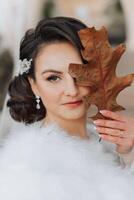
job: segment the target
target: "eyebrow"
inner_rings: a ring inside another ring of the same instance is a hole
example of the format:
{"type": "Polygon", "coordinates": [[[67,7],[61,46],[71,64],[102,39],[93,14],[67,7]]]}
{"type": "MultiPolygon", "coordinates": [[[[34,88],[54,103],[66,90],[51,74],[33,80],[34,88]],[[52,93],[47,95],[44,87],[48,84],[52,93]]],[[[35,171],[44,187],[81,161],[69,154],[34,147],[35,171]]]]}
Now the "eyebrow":
{"type": "Polygon", "coordinates": [[[49,72],[55,73],[64,74],[60,71],[55,70],[51,69],[47,69],[49,70],[45,70],[41,73],[42,75],[49,72]]]}

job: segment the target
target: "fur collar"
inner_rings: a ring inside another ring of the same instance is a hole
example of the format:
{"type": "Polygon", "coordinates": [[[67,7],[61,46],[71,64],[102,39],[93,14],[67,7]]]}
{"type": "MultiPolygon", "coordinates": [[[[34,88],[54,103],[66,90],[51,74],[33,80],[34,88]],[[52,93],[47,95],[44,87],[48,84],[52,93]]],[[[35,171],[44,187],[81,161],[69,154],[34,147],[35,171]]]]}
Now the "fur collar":
{"type": "Polygon", "coordinates": [[[17,128],[13,128],[10,134],[4,139],[0,153],[0,200],[45,200],[43,199],[51,200],[96,200],[132,200],[134,195],[133,188],[134,181],[132,175],[128,172],[121,169],[115,161],[115,157],[111,154],[104,151],[103,144],[98,143],[97,137],[94,133],[92,126],[87,127],[91,135],[90,139],[81,139],[75,136],[71,136],[56,124],[52,124],[45,127],[40,127],[40,123],[27,127],[21,124],[17,128]]]}

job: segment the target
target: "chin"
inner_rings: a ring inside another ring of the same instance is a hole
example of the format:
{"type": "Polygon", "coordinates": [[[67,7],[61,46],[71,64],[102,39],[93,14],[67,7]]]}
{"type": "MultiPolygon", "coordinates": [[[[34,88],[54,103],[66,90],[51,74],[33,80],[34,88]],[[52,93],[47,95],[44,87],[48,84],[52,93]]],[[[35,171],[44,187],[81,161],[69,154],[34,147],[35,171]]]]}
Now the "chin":
{"type": "Polygon", "coordinates": [[[74,120],[82,118],[86,116],[86,110],[79,110],[75,111],[67,111],[69,112],[65,111],[64,113],[60,114],[62,118],[69,120],[74,120]]]}

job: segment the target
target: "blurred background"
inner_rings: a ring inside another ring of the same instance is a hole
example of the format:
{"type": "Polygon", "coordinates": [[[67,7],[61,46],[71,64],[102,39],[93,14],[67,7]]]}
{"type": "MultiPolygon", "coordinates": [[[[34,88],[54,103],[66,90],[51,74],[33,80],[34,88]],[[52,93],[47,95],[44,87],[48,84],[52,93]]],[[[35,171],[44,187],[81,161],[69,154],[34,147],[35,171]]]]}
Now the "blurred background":
{"type": "MultiPolygon", "coordinates": [[[[114,46],[120,43],[126,43],[127,49],[123,56],[118,65],[117,71],[117,75],[124,75],[130,73],[134,73],[134,14],[133,10],[134,6],[134,0],[69,0],[0,0],[0,14],[1,12],[0,21],[0,113],[2,113],[7,92],[7,88],[10,80],[12,76],[18,68],[18,61],[19,45],[20,41],[26,30],[35,26],[40,19],[49,17],[58,16],[66,16],[75,17],[82,20],[84,22],[90,27],[94,26],[97,28],[104,26],[108,29],[109,33],[109,37],[110,43],[114,46]]],[[[118,95],[118,102],[126,108],[126,111],[122,111],[126,113],[126,114],[134,117],[134,84],[123,91],[118,95]]]]}

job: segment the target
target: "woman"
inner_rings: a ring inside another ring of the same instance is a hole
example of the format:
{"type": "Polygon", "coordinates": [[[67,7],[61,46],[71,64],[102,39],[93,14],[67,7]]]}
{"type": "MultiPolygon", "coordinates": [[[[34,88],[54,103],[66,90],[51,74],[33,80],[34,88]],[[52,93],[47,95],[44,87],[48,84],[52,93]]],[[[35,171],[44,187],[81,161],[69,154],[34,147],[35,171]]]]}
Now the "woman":
{"type": "Polygon", "coordinates": [[[104,143],[98,143],[97,133],[91,124],[87,124],[87,107],[83,100],[84,96],[88,95],[88,87],[78,86],[68,72],[68,67],[70,63],[86,63],[81,54],[82,45],[76,31],[87,27],[83,23],[75,19],[64,17],[56,17],[40,21],[36,28],[27,32],[22,41],[20,47],[20,53],[21,67],[19,75],[14,78],[9,87],[9,92],[10,98],[7,105],[10,109],[11,116],[17,121],[25,123],[27,125],[19,125],[13,129],[5,140],[0,155],[0,195],[2,200],[8,199],[21,200],[37,199],[41,200],[48,199],[56,200],[65,199],[69,200],[73,199],[110,200],[117,200],[133,199],[133,177],[128,170],[122,170],[118,158],[121,157],[121,161],[128,166],[133,160],[132,152],[134,136],[133,137],[134,130],[133,119],[129,119],[118,114],[108,111],[100,111],[104,115],[112,120],[95,120],[96,128],[101,135],[102,140],[110,142],[116,145],[116,152],[106,148],[104,143]],[[122,137],[121,132],[125,132],[122,137]],[[128,158],[132,157],[128,162],[128,158]],[[123,156],[126,156],[125,160],[123,156]]]}

